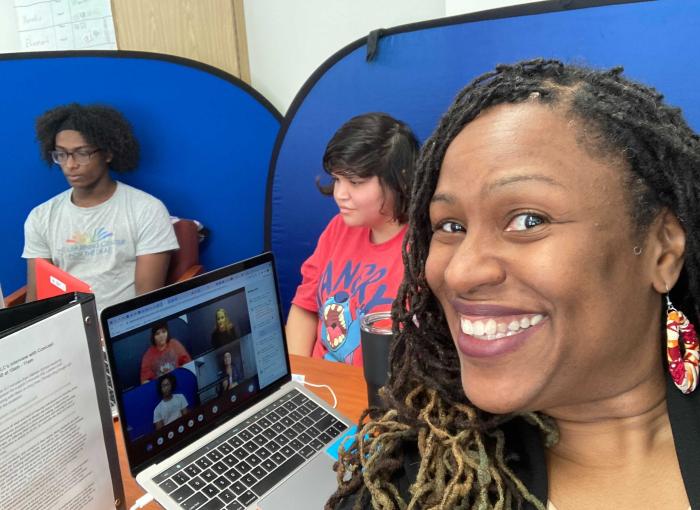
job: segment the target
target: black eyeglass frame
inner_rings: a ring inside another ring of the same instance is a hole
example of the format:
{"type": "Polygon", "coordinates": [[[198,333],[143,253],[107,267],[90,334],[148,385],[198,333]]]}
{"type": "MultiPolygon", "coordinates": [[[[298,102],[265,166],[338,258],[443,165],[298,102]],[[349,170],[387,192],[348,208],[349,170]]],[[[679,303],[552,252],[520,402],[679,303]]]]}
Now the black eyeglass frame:
{"type": "Polygon", "coordinates": [[[103,151],[98,148],[90,151],[82,148],[72,152],[61,150],[56,150],[48,151],[54,163],[60,165],[68,161],[71,156],[76,163],[81,165],[89,163],[95,153],[103,151]],[[65,154],[64,158],[60,157],[65,154]]]}

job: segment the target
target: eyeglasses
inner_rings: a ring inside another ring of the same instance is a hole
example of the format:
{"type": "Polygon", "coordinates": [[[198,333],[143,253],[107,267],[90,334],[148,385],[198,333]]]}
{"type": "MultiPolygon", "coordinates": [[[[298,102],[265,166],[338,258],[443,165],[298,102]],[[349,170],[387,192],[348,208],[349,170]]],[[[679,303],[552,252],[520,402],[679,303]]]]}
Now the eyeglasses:
{"type": "Polygon", "coordinates": [[[60,150],[56,150],[50,151],[51,159],[57,164],[61,165],[67,162],[68,158],[72,156],[75,163],[80,164],[88,164],[94,154],[101,151],[101,149],[90,150],[80,149],[73,152],[69,152],[60,150]]]}

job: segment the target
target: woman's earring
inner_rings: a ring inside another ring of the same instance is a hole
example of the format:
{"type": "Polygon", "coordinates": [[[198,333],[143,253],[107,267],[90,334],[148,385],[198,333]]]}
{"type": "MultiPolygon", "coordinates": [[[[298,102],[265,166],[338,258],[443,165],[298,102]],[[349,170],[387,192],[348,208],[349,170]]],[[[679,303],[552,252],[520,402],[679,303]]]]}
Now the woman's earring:
{"type": "Polygon", "coordinates": [[[666,299],[667,305],[667,314],[666,331],[667,337],[666,350],[668,369],[675,384],[685,395],[694,391],[697,385],[700,359],[698,338],[694,327],[685,316],[672,305],[667,289],[666,299]],[[681,341],[684,346],[681,350],[681,341]]]}

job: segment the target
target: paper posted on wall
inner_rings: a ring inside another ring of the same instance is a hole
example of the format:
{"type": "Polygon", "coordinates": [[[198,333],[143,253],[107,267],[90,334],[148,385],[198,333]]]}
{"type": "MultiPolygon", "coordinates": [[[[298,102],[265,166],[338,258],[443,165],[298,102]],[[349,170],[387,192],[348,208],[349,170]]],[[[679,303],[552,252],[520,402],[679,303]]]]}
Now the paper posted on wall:
{"type": "Polygon", "coordinates": [[[17,23],[18,51],[76,50],[117,49],[110,0],[14,0],[14,7],[17,23]]]}

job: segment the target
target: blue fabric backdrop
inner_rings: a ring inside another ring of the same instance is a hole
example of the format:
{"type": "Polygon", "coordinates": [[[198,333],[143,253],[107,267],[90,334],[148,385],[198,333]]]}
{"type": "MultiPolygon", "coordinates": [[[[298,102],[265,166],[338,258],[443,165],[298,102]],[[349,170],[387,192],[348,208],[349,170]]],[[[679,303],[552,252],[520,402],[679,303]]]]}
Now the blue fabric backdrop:
{"type": "Polygon", "coordinates": [[[341,124],[354,115],[371,111],[384,111],[409,123],[422,140],[427,137],[458,91],[473,78],[500,63],[538,57],[553,57],[598,67],[624,65],[627,75],[656,86],[666,94],[668,101],[681,106],[696,129],[700,128],[700,103],[696,99],[696,91],[700,89],[700,68],[695,64],[697,51],[697,28],[700,24],[700,9],[697,3],[669,0],[604,6],[562,11],[559,4],[576,5],[585,2],[551,2],[496,10],[486,13],[412,25],[389,30],[379,39],[378,53],[374,61],[366,61],[366,39],[356,42],[332,57],[309,79],[290,108],[277,141],[271,169],[266,226],[266,243],[276,253],[285,313],[300,279],[299,266],[312,252],[319,234],[336,210],[332,199],[320,196],[313,179],[323,173],[321,162],[326,143],[341,124]]]}
{"type": "Polygon", "coordinates": [[[211,237],[202,247],[201,260],[207,270],[262,252],[266,180],[274,141],[280,126],[281,116],[264,98],[240,80],[208,66],[169,56],[132,52],[80,52],[0,55],[0,153],[3,163],[0,197],[3,213],[0,234],[3,244],[0,254],[0,282],[6,294],[25,283],[25,263],[20,257],[23,245],[23,222],[32,208],[68,187],[58,167],[49,168],[40,160],[34,132],[35,118],[54,106],[70,102],[110,104],[121,110],[132,123],[141,145],[142,158],[138,169],[128,174],[115,174],[116,178],[153,194],[164,202],[172,215],[199,220],[211,229],[211,237]]]}

